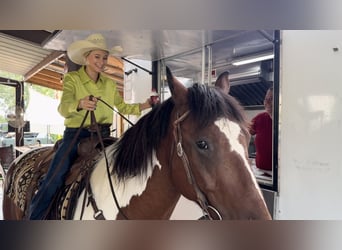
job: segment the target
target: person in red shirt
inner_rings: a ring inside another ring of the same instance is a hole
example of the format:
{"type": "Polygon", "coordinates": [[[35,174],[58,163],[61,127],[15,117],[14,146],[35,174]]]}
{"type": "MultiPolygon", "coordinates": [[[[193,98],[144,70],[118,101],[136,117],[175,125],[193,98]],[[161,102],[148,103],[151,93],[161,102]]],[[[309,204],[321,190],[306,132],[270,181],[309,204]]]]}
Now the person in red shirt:
{"type": "Polygon", "coordinates": [[[273,86],[267,90],[264,101],[265,112],[260,113],[253,118],[251,122],[250,130],[250,134],[255,136],[255,140],[254,140],[256,152],[256,167],[261,170],[272,171],[272,124],[273,102],[273,86]]]}

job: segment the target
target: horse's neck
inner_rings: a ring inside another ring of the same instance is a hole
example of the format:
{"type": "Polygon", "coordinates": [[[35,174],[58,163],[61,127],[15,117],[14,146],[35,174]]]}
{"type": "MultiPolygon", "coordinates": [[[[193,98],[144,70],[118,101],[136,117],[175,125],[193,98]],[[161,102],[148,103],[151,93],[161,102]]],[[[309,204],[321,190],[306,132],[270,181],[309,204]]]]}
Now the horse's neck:
{"type": "MultiPolygon", "coordinates": [[[[129,179],[124,182],[118,182],[115,175],[111,177],[116,197],[122,210],[129,219],[167,219],[171,216],[172,212],[175,207],[180,196],[178,192],[173,186],[170,175],[170,171],[166,161],[160,162],[153,156],[153,166],[149,166],[149,170],[145,177],[139,176],[129,179]]],[[[98,208],[102,210],[106,219],[112,219],[123,218],[119,213],[114,201],[109,184],[106,167],[105,160],[101,159],[91,175],[90,181],[92,189],[98,208]]],[[[85,207],[83,219],[92,219],[94,211],[90,206],[85,207]]],[[[78,220],[83,196],[81,195],[75,215],[78,220]]]]}
{"type": "Polygon", "coordinates": [[[168,166],[164,166],[158,167],[156,164],[152,173],[151,178],[148,179],[146,187],[144,191],[141,195],[132,198],[129,205],[124,210],[127,214],[128,218],[145,219],[169,219],[179,199],[180,195],[178,191],[172,184],[170,176],[170,172],[168,166]]]}

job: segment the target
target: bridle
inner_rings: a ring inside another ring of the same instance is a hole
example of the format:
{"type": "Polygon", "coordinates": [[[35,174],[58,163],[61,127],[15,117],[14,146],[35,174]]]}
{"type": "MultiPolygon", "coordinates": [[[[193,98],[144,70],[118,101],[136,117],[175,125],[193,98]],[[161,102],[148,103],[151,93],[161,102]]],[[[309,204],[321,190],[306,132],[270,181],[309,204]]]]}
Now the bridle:
{"type": "MultiPolygon", "coordinates": [[[[196,195],[197,201],[201,208],[204,214],[203,218],[207,218],[208,219],[213,220],[212,216],[210,215],[209,210],[213,211],[216,216],[218,220],[222,220],[222,216],[217,209],[209,204],[207,199],[203,192],[200,190],[192,172],[188,158],[183,148],[182,143],[182,135],[181,130],[180,123],[186,119],[190,112],[189,110],[180,116],[177,111],[177,118],[173,124],[174,128],[173,133],[175,141],[177,156],[181,159],[187,175],[187,178],[190,184],[194,188],[196,195]]],[[[173,156],[174,150],[172,146],[171,158],[173,156]]]]}

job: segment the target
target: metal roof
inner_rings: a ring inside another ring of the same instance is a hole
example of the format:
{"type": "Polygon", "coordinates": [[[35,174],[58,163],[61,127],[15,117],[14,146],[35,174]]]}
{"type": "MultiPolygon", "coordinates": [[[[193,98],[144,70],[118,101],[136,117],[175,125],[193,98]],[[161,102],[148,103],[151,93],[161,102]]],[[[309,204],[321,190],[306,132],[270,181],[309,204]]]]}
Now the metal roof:
{"type": "Polygon", "coordinates": [[[0,69],[8,72],[24,76],[28,72],[50,54],[51,54],[51,50],[43,48],[35,44],[26,41],[20,40],[6,34],[0,33],[0,69]]]}
{"type": "Polygon", "coordinates": [[[52,49],[43,48],[42,44],[46,38],[52,34],[51,32],[43,31],[21,31],[0,31],[0,70],[21,76],[23,81],[55,89],[62,90],[62,85],[61,81],[64,70],[65,59],[63,59],[64,55],[64,51],[56,51],[52,49]]]}

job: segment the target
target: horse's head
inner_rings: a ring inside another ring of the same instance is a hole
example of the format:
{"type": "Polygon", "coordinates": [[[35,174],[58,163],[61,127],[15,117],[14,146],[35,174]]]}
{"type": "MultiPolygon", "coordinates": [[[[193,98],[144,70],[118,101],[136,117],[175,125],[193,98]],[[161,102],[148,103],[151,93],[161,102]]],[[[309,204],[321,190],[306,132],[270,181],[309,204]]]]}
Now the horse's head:
{"type": "Polygon", "coordinates": [[[199,84],[186,89],[173,75],[167,67],[167,78],[174,105],[170,119],[173,124],[173,135],[175,143],[171,150],[172,172],[173,180],[181,193],[189,199],[199,202],[202,208],[214,218],[218,217],[216,211],[225,219],[267,219],[271,218],[258,185],[249,165],[247,147],[250,137],[246,128],[247,124],[240,105],[236,102],[234,98],[215,88],[199,84]]]}

